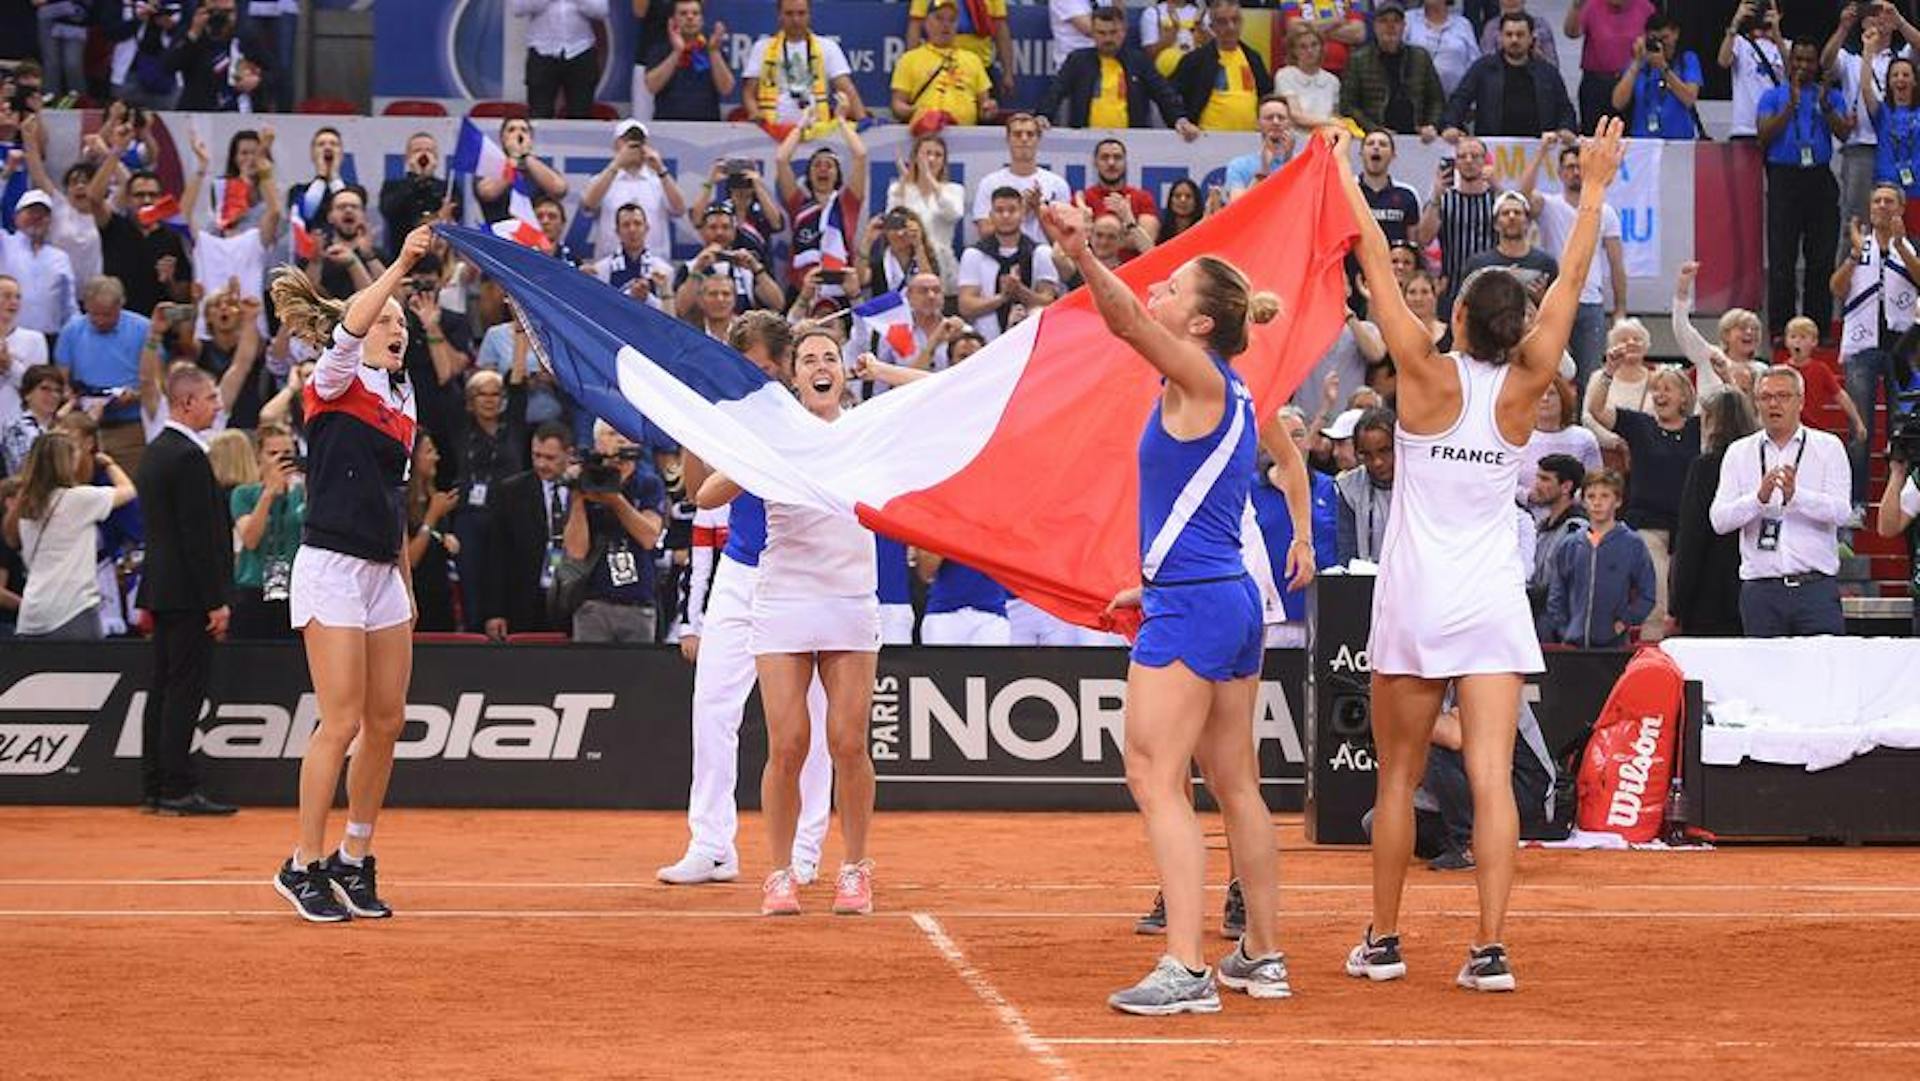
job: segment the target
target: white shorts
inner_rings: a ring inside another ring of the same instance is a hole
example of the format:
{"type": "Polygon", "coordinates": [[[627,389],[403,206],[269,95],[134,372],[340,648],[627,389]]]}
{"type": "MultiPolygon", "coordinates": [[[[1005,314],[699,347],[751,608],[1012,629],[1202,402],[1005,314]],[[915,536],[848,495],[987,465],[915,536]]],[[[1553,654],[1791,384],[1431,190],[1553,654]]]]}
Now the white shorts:
{"type": "Polygon", "coordinates": [[[312,621],[328,627],[357,628],[372,632],[411,622],[413,611],[399,564],[375,562],[337,552],[302,545],[297,551],[292,567],[290,587],[291,626],[298,631],[312,621]]]}
{"type": "Polygon", "coordinates": [[[872,595],[851,597],[771,598],[755,592],[748,650],[753,654],[810,654],[820,652],[877,652],[883,644],[878,600],[872,595]]]}
{"type": "Polygon", "coordinates": [[[1011,626],[1006,616],[971,608],[965,608],[947,612],[928,613],[923,617],[921,630],[922,644],[932,646],[1003,646],[1011,644],[1011,626]]]}

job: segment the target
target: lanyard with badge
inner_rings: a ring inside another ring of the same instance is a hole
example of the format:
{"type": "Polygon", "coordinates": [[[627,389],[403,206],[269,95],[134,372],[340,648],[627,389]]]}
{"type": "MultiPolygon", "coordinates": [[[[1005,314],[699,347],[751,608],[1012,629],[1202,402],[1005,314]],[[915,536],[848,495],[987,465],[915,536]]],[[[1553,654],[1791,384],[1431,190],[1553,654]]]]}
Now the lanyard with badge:
{"type": "Polygon", "coordinates": [[[1892,111],[1888,127],[1888,138],[1892,159],[1896,166],[1898,180],[1903,189],[1910,191],[1914,187],[1916,179],[1914,161],[1918,129],[1920,129],[1920,109],[1897,109],[1889,103],[1881,107],[1892,111]]]}
{"type": "Polygon", "coordinates": [[[562,486],[556,481],[544,483],[552,487],[551,497],[545,501],[547,505],[543,510],[543,516],[547,519],[548,537],[542,565],[540,588],[543,593],[550,589],[554,581],[563,556],[563,536],[566,505],[561,495],[562,486]]]}
{"type": "MultiPolygon", "coordinates": [[[[1800,147],[1799,156],[1801,168],[1810,168],[1816,165],[1814,146],[1814,133],[1815,127],[1809,116],[1809,103],[1803,94],[1801,106],[1795,118],[1796,133],[1799,137],[1800,147]]],[[[1821,98],[1821,94],[1817,85],[1814,89],[1814,99],[1811,104],[1816,117],[1826,103],[1821,98]]]]}
{"type": "Polygon", "coordinates": [[[1646,96],[1649,102],[1645,125],[1645,129],[1648,135],[1659,136],[1662,126],[1661,119],[1666,103],[1667,91],[1665,81],[1665,73],[1649,65],[1643,72],[1641,77],[1644,82],[1651,82],[1652,86],[1646,96]]]}
{"type": "MultiPolygon", "coordinates": [[[[1757,549],[1762,552],[1778,551],[1784,518],[1769,515],[1762,518],[1760,531],[1757,540],[1757,549]]],[[[1761,476],[1763,480],[1767,473],[1767,458],[1766,451],[1768,440],[1763,434],[1758,444],[1761,476]]],[[[1791,466],[1796,472],[1804,455],[1807,440],[1804,428],[1798,436],[1799,446],[1791,466]]]]}

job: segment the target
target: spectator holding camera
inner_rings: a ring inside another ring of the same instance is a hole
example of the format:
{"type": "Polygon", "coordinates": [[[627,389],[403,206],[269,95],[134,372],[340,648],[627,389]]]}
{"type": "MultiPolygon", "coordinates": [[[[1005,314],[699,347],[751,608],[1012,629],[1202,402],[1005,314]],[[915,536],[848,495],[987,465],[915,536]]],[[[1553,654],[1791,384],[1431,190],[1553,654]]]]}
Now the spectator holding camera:
{"type": "MultiPolygon", "coordinates": [[[[732,207],[724,202],[715,202],[705,209],[700,226],[701,250],[680,268],[675,280],[673,314],[686,320],[697,307],[706,280],[717,278],[726,282],[730,296],[728,316],[755,308],[781,309],[785,300],[784,293],[759,256],[741,244],[732,207]]],[[[724,340],[724,325],[717,328],[720,340],[724,340]]]]}
{"type": "Polygon", "coordinates": [[[190,19],[184,36],[166,53],[165,66],[180,76],[181,88],[176,108],[189,111],[235,111],[239,96],[258,87],[257,76],[273,53],[248,29],[242,28],[235,12],[235,0],[200,0],[190,19]],[[243,88],[243,74],[237,66],[250,63],[256,70],[256,80],[251,89],[243,88]]]}
{"type": "Polygon", "coordinates": [[[17,636],[59,640],[94,640],[102,636],[99,614],[101,603],[95,564],[97,528],[115,509],[133,501],[136,492],[132,481],[109,456],[96,456],[110,483],[106,485],[87,484],[84,479],[93,475],[95,461],[83,461],[78,443],[66,433],[50,432],[36,441],[22,469],[23,484],[15,502],[8,507],[4,522],[5,541],[20,551],[27,575],[15,627],[17,636]]]}
{"type": "Polygon", "coordinates": [[[1785,81],[1786,43],[1781,33],[1779,7],[1773,0],[1741,0],[1733,20],[1721,40],[1717,60],[1720,67],[1731,72],[1732,98],[1730,137],[1735,140],[1757,139],[1757,105],[1762,94],[1785,81]]]}
{"type": "Polygon", "coordinates": [[[730,209],[739,243],[764,261],[770,248],[769,238],[786,228],[787,219],[778,201],[751,158],[721,158],[715,160],[689,208],[688,219],[697,231],[702,226],[706,208],[722,203],[730,209]]]}
{"type": "Polygon", "coordinates": [[[253,432],[261,481],[237,486],[229,498],[238,544],[235,556],[230,635],[236,639],[294,639],[289,606],[292,562],[300,544],[306,506],[302,468],[290,430],[277,425],[263,425],[253,432]]]}
{"type": "Polygon", "coordinates": [[[1646,22],[1646,32],[1632,43],[1633,57],[1612,90],[1611,107],[1627,116],[1629,137],[1692,140],[1700,133],[1696,120],[1696,106],[1704,77],[1697,53],[1679,50],[1679,25],[1672,17],[1656,14],[1646,22]]]}
{"type": "Polygon", "coordinates": [[[851,156],[850,171],[829,148],[820,146],[808,157],[804,182],[796,176],[792,162],[802,134],[798,127],[786,134],[776,152],[776,187],[792,226],[788,287],[798,289],[809,267],[822,268],[819,284],[825,298],[842,299],[848,295],[845,278],[852,272],[853,254],[859,245],[856,234],[866,200],[868,176],[868,152],[843,104],[837,115],[851,156]],[[834,225],[828,207],[837,209],[838,227],[834,225]]]}
{"type": "Polygon", "coordinates": [[[620,207],[616,212],[616,233],[620,247],[615,253],[588,265],[590,273],[637,301],[657,310],[666,310],[663,298],[670,296],[673,273],[672,265],[648,250],[649,223],[645,209],[634,202],[620,207]]]}
{"type": "Polygon", "coordinates": [[[104,36],[112,45],[109,73],[113,99],[146,109],[166,110],[174,108],[180,89],[180,77],[168,64],[169,55],[185,29],[182,20],[187,5],[179,0],[140,0],[134,3],[104,3],[96,6],[104,36]]]}
{"type": "Polygon", "coordinates": [[[594,425],[594,459],[567,470],[575,489],[563,530],[563,549],[575,572],[585,576],[580,603],[571,616],[572,641],[595,643],[650,643],[656,640],[655,567],[652,553],[664,530],[665,486],[651,468],[641,468],[639,449],[602,419],[594,425]]]}
{"type": "Polygon", "coordinates": [[[948,176],[948,146],[939,134],[924,134],[915,138],[905,159],[897,163],[898,176],[890,182],[887,193],[887,207],[910,210],[921,222],[947,291],[955,289],[958,264],[953,249],[953,237],[967,210],[965,188],[948,176]]]}
{"type": "Polygon", "coordinates": [[[613,160],[591,180],[582,194],[581,211],[599,215],[594,234],[594,250],[597,255],[610,255],[618,248],[617,223],[614,215],[603,213],[603,207],[617,208],[632,203],[642,207],[650,226],[647,249],[661,259],[671,258],[671,220],[686,212],[686,202],[657,148],[650,145],[647,126],[630,118],[615,125],[613,160]]]}
{"type": "Polygon", "coordinates": [[[1916,518],[1920,518],[1920,483],[1912,472],[1916,454],[1920,449],[1920,429],[1914,425],[1914,415],[1910,408],[1904,412],[1903,423],[1890,440],[1888,452],[1888,480],[1879,501],[1875,524],[1876,531],[1883,537],[1892,537],[1907,532],[1913,580],[1910,584],[1910,594],[1915,600],[1913,622],[1915,635],[1920,637],[1920,542],[1920,534],[1911,531],[1916,518]]]}
{"type": "Polygon", "coordinates": [[[1890,91],[1891,68],[1894,60],[1913,60],[1920,45],[1920,33],[1894,5],[1877,0],[1850,0],[1840,5],[1840,16],[1833,32],[1820,50],[1818,63],[1825,77],[1835,82],[1847,105],[1851,126],[1842,136],[1839,175],[1839,212],[1843,221],[1866,212],[1880,154],[1880,138],[1867,98],[1869,83],[1875,96],[1884,101],[1890,91]],[[1854,49],[1845,47],[1858,31],[1854,49]]]}
{"type": "Polygon", "coordinates": [[[945,292],[939,264],[926,237],[924,228],[916,216],[904,208],[896,207],[870,221],[868,230],[869,244],[858,253],[856,267],[859,293],[875,296],[908,288],[912,280],[923,274],[931,277],[939,294],[945,292]]]}
{"type": "Polygon", "coordinates": [[[398,252],[407,234],[424,220],[440,216],[449,203],[452,220],[459,221],[463,215],[462,197],[449,178],[439,174],[442,163],[437,140],[430,134],[418,131],[406,140],[403,175],[384,180],[379,195],[379,207],[384,224],[390,258],[398,252]]]}

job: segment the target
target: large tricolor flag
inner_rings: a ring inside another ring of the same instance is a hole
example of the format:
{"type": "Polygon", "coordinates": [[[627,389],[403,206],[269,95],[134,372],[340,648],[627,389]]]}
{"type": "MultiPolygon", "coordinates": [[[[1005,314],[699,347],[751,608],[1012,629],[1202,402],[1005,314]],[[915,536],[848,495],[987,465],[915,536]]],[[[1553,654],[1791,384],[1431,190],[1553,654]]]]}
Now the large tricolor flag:
{"type": "MultiPolygon", "coordinates": [[[[650,421],[757,495],[851,516],[886,536],[942,553],[987,573],[1033,604],[1080,625],[1113,627],[1104,611],[1115,592],[1140,580],[1136,443],[1160,388],[1155,370],[1107,331],[1085,290],[1078,290],[998,338],[964,364],[879,396],[830,425],[811,415],[746,359],[668,316],[624,299],[577,271],[479,231],[442,227],[453,244],[501,283],[530,327],[534,347],[562,384],[586,407],[638,439],[650,421]]],[[[1140,292],[1198,253],[1218,253],[1282,298],[1282,317],[1254,330],[1251,348],[1235,361],[1264,416],[1279,406],[1322,356],[1343,325],[1346,290],[1340,262],[1355,231],[1330,149],[1317,140],[1294,163],[1182,236],[1129,262],[1119,274],[1140,292]]]]}
{"type": "Polygon", "coordinates": [[[528,177],[518,169],[497,142],[483,132],[469,119],[463,117],[455,149],[448,163],[451,172],[505,181],[509,184],[508,211],[512,218],[530,222],[536,220],[531,200],[532,188],[528,177]]]}

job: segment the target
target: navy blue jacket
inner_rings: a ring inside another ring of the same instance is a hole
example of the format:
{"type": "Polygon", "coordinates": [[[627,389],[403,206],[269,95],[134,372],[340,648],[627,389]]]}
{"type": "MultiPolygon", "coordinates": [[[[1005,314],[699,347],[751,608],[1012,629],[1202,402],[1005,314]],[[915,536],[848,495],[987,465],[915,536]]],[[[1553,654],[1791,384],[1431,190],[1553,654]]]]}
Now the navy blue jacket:
{"type": "Polygon", "coordinates": [[[1546,616],[1547,626],[1557,641],[1587,647],[1611,647],[1625,644],[1626,633],[1616,633],[1614,624],[1639,625],[1650,615],[1655,601],[1656,581],[1653,563],[1644,541],[1630,528],[1618,523],[1594,546],[1583,536],[1561,545],[1554,554],[1546,616]]]}

